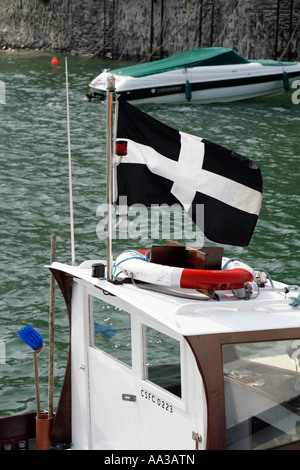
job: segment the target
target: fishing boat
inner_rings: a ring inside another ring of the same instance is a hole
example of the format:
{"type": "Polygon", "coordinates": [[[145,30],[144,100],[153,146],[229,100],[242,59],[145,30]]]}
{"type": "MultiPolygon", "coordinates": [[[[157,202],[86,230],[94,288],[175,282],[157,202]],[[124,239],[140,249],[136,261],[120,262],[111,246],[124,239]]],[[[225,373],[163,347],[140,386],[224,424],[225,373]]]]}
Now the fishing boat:
{"type": "MultiPolygon", "coordinates": [[[[105,450],[111,459],[121,457],[111,451],[156,450],[160,452],[160,463],[169,463],[170,459],[195,458],[194,450],[239,450],[300,449],[299,415],[300,403],[300,308],[299,287],[274,280],[265,267],[249,265],[244,261],[224,256],[224,247],[219,245],[206,247],[183,244],[171,239],[159,245],[141,246],[113,255],[112,203],[114,199],[112,185],[114,169],[132,163],[120,162],[123,158],[132,160],[137,151],[126,134],[127,116],[123,126],[118,123],[117,139],[113,136],[113,107],[115,92],[113,76],[107,86],[107,259],[90,259],[76,266],[74,244],[72,240],[72,264],[60,263],[53,255],[47,268],[58,285],[65,300],[70,329],[69,355],[59,402],[49,419],[49,413],[38,418],[46,425],[46,440],[37,433],[36,412],[0,419],[0,448],[8,444],[17,449],[21,442],[36,443],[37,449],[105,450]]],[[[255,165],[230,152],[233,173],[235,163],[251,173],[251,191],[240,183],[234,187],[246,192],[254,204],[259,205],[258,185],[252,181],[260,178],[260,171],[255,165]]],[[[135,130],[141,117],[149,124],[149,117],[116,100],[115,107],[123,118],[123,111],[137,112],[135,121],[131,125],[135,130]]],[[[223,150],[191,138],[188,143],[188,149],[193,144],[219,154],[223,150]]],[[[167,130],[177,139],[177,133],[162,126],[160,132],[161,138],[167,130]]],[[[139,143],[140,148],[148,155],[150,151],[139,143]]],[[[245,224],[239,212],[239,224],[245,224]]],[[[127,167],[120,172],[122,177],[127,167]]],[[[234,208],[234,212],[245,210],[234,208]]]]}
{"type": "Polygon", "coordinates": [[[300,64],[296,62],[287,62],[271,60],[247,60],[231,49],[218,47],[203,49],[193,49],[161,60],[110,70],[105,70],[91,81],[88,98],[105,99],[105,84],[109,73],[113,74],[116,81],[116,91],[122,99],[136,104],[147,103],[167,104],[174,103],[209,103],[228,102],[269,96],[277,94],[289,89],[292,83],[300,77],[300,64]]]}

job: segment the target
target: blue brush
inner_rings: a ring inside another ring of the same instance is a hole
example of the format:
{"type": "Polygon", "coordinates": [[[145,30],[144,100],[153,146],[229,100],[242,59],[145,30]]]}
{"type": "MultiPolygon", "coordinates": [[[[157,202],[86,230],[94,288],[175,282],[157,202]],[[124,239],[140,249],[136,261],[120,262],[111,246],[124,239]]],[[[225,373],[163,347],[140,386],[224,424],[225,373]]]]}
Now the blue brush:
{"type": "Polygon", "coordinates": [[[33,350],[34,365],[35,383],[36,400],[37,406],[37,417],[40,418],[40,399],[39,384],[38,367],[38,363],[37,354],[41,352],[44,349],[42,336],[30,325],[28,325],[17,332],[22,341],[29,345],[33,350]]]}
{"type": "Polygon", "coordinates": [[[41,335],[30,325],[26,325],[28,326],[24,327],[18,331],[18,333],[21,339],[27,344],[37,353],[39,349],[43,348],[43,339],[41,335]]]}

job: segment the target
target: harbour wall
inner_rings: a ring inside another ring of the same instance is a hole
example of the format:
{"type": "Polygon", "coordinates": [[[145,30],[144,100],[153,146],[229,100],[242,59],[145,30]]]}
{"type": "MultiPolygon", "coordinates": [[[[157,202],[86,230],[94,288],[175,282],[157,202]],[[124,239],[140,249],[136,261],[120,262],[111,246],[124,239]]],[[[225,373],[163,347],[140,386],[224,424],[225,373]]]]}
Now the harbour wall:
{"type": "Polygon", "coordinates": [[[271,59],[300,60],[300,0],[126,0],[0,0],[0,49],[30,49],[64,51],[73,54],[108,57],[118,60],[153,60],[163,58],[193,48],[219,46],[232,48],[248,59],[271,59]]]}

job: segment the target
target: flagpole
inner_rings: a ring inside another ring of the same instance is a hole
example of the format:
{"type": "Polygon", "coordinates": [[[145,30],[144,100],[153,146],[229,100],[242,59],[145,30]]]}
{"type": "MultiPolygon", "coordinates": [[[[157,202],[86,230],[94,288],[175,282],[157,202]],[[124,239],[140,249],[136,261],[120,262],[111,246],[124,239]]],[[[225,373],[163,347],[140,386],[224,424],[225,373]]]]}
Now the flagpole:
{"type": "Polygon", "coordinates": [[[106,103],[107,101],[107,106],[106,110],[107,114],[106,118],[107,118],[106,126],[107,138],[106,142],[107,152],[107,167],[106,171],[107,179],[107,211],[108,215],[107,236],[107,280],[110,281],[112,280],[112,267],[113,263],[112,248],[112,183],[112,168],[113,164],[112,160],[113,154],[113,130],[113,97],[115,90],[115,79],[113,75],[110,75],[107,80],[106,88],[107,92],[106,103]]]}

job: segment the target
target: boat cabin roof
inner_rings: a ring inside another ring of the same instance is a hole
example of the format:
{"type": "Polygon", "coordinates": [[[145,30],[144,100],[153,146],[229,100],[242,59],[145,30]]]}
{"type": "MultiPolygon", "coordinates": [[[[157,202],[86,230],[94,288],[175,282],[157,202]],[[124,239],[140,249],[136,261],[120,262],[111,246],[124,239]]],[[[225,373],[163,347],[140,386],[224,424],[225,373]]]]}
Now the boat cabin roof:
{"type": "Polygon", "coordinates": [[[162,288],[157,292],[157,287],[149,284],[115,283],[92,277],[92,264],[99,262],[105,264],[104,261],[89,260],[76,267],[56,262],[49,267],[53,273],[57,272],[61,275],[73,278],[84,284],[92,295],[106,294],[107,302],[117,306],[131,313],[136,313],[170,329],[175,332],[184,336],[227,333],[288,328],[298,328],[300,324],[300,309],[291,307],[293,292],[284,293],[286,285],[273,281],[273,287],[268,280],[264,288],[260,288],[257,296],[249,300],[239,299],[229,291],[217,291],[219,300],[210,299],[198,292],[186,289],[170,290],[162,288]]]}

